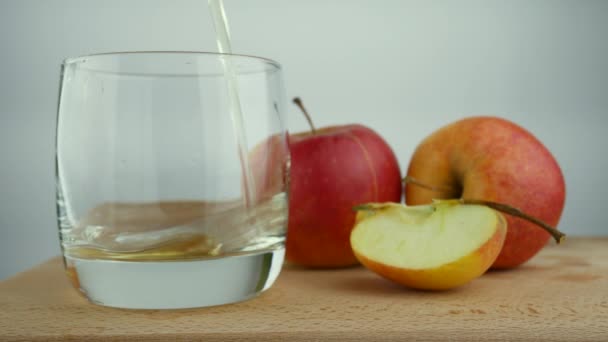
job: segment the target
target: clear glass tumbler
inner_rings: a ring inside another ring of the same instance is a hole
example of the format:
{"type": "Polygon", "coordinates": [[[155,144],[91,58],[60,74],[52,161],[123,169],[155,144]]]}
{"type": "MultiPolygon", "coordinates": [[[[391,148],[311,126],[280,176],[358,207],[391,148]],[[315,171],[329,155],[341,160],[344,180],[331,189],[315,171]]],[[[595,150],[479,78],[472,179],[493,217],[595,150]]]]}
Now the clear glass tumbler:
{"type": "Polygon", "coordinates": [[[269,288],[277,277],[283,263],[288,211],[286,190],[288,180],[289,156],[283,111],[285,105],[280,64],[267,59],[249,56],[188,52],[126,52],[93,55],[68,59],[63,64],[57,127],[56,163],[58,224],[66,271],[73,284],[92,302],[111,307],[147,309],[168,309],[210,306],[245,300],[269,288]]]}

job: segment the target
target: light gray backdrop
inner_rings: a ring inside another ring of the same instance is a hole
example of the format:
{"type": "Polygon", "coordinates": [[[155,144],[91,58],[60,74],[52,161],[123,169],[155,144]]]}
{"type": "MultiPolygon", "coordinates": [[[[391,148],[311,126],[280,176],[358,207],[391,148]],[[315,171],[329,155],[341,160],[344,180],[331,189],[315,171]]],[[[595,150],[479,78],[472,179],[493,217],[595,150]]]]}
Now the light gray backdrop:
{"type": "MultiPolygon", "coordinates": [[[[529,129],[549,147],[563,168],[567,183],[567,202],[560,228],[573,235],[599,235],[608,233],[606,225],[608,121],[608,1],[351,1],[225,0],[236,52],[270,57],[283,63],[288,97],[302,96],[318,126],[355,122],[373,127],[392,145],[404,170],[417,143],[433,130],[460,117],[477,114],[496,114],[510,119],[529,129]]],[[[0,280],[59,253],[54,204],[54,133],[60,63],[64,57],[97,52],[132,50],[216,50],[212,28],[205,0],[38,0],[0,0],[0,280]]],[[[295,108],[289,109],[290,131],[306,130],[306,123],[295,108]]]]}

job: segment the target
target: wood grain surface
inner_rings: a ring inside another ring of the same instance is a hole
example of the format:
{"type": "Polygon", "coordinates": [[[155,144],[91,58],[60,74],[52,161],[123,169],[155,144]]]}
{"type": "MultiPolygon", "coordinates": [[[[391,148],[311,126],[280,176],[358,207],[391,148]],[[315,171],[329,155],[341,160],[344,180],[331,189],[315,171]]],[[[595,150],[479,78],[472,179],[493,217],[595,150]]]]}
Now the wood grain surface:
{"type": "Polygon", "coordinates": [[[228,341],[249,340],[288,341],[335,340],[373,341],[391,340],[456,341],[608,341],[608,238],[571,238],[562,246],[550,245],[531,261],[516,270],[491,272],[461,288],[446,292],[423,292],[409,290],[389,282],[360,267],[338,270],[309,270],[286,266],[271,289],[255,299],[237,304],[193,310],[153,311],[135,311],[107,308],[90,304],[70,286],[62,269],[61,261],[57,258],[0,283],[0,341],[76,340],[97,341],[133,340],[138,341],[228,341]]]}

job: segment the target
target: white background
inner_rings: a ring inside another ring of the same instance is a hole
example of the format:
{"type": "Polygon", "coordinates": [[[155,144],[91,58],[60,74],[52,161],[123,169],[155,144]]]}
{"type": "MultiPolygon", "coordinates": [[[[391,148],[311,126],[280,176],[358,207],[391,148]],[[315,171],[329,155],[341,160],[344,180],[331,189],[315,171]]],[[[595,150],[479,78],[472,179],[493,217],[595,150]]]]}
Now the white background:
{"type": "MultiPolygon", "coordinates": [[[[476,114],[493,114],[509,118],[530,130],[552,151],[562,167],[567,183],[567,201],[560,228],[571,235],[604,235],[608,233],[604,216],[607,194],[608,62],[608,1],[344,1],[226,0],[235,52],[269,57],[283,64],[287,97],[302,96],[318,126],[356,122],[374,128],[392,145],[404,170],[416,145],[426,134],[455,119],[476,114]]],[[[216,50],[210,17],[204,0],[163,1],[159,0],[0,0],[0,280],[59,253],[54,202],[54,132],[60,64],[64,57],[97,52],[132,50],[216,50]]],[[[289,108],[289,127],[292,132],[306,129],[306,123],[295,108],[289,108]]]]}

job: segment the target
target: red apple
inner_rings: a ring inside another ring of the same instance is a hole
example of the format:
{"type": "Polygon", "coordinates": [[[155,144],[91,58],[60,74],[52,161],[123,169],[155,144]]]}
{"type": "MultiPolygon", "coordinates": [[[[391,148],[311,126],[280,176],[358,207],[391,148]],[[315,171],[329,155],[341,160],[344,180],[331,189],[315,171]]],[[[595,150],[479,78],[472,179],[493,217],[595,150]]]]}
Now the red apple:
{"type": "MultiPolygon", "coordinates": [[[[407,177],[421,183],[431,185],[433,189],[426,188],[415,184],[405,184],[406,204],[411,205],[430,203],[432,199],[449,198],[457,198],[483,200],[502,203],[512,206],[553,226],[558,224],[565,203],[565,183],[560,167],[548,149],[528,131],[512,122],[496,117],[472,117],[455,122],[440,129],[424,139],[416,149],[410,162],[407,177]]],[[[533,257],[547,242],[550,236],[547,232],[520,218],[507,216],[508,226],[505,242],[500,254],[491,267],[496,268],[510,268],[518,266],[533,257]]]]}
{"type": "Polygon", "coordinates": [[[291,160],[289,206],[289,221],[286,245],[286,259],[292,263],[312,267],[340,267],[358,264],[354,255],[350,246],[350,234],[355,222],[356,213],[351,209],[358,204],[372,202],[397,202],[401,201],[402,187],[398,162],[390,146],[374,130],[359,124],[329,127],[315,130],[313,125],[311,132],[290,135],[291,160]]]}

